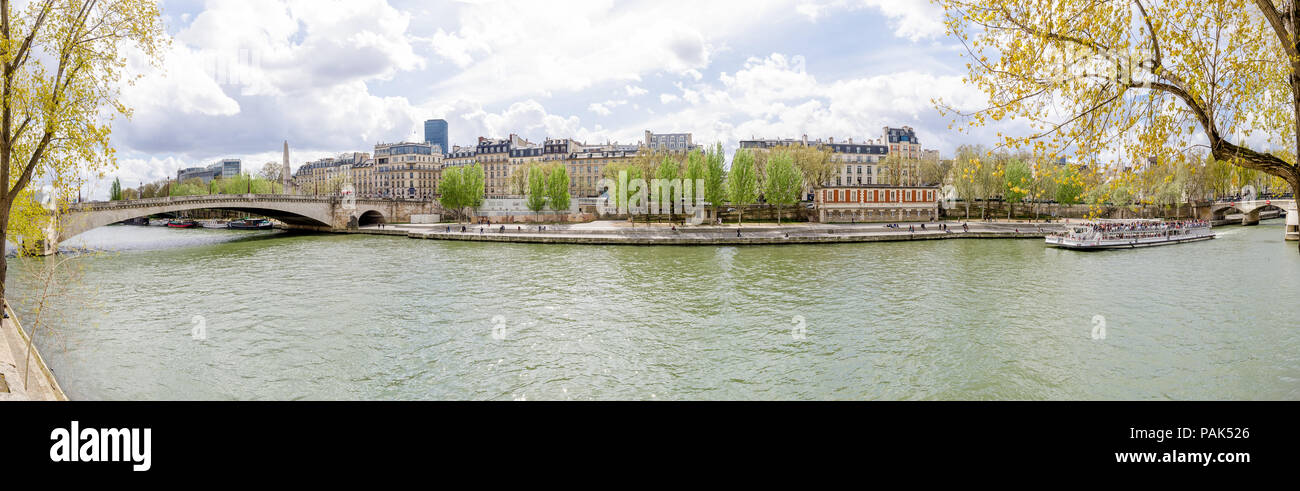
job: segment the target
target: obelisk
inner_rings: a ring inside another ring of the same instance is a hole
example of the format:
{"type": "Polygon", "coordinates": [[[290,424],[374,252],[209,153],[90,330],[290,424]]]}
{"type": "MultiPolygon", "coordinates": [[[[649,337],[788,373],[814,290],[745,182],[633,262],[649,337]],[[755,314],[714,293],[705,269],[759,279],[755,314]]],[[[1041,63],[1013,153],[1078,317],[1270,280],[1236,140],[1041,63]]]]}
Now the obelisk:
{"type": "Polygon", "coordinates": [[[289,150],[287,140],[285,140],[283,146],[283,155],[281,176],[282,184],[282,192],[285,194],[290,194],[290,171],[289,150]]]}

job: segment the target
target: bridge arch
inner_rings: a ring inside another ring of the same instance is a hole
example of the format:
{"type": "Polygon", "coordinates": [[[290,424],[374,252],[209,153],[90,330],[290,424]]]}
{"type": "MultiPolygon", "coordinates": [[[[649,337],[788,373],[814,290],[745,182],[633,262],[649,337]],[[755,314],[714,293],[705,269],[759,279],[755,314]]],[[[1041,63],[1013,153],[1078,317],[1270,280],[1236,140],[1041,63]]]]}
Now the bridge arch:
{"type": "Polygon", "coordinates": [[[61,242],[90,230],[133,218],[202,209],[235,211],[269,217],[295,227],[328,229],[333,227],[332,204],[327,200],[298,197],[275,197],[243,195],[220,195],[212,196],[177,197],[136,200],[129,202],[90,203],[75,205],[61,221],[57,242],[61,242]]]}
{"type": "Polygon", "coordinates": [[[358,226],[364,227],[365,226],[374,225],[382,223],[387,223],[387,220],[383,213],[375,209],[368,209],[370,210],[360,212],[357,216],[358,226]]]}

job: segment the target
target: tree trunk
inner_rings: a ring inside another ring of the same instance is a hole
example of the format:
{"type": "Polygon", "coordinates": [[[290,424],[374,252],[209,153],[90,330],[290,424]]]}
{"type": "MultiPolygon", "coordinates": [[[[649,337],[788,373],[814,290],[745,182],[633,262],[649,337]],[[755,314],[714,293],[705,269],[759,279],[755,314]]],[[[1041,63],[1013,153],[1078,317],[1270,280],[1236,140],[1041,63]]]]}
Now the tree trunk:
{"type": "MultiPolygon", "coordinates": [[[[3,310],[3,306],[7,304],[6,288],[7,276],[7,265],[8,259],[6,254],[0,254],[0,310],[3,310]]],[[[0,210],[0,245],[7,243],[7,226],[10,218],[9,214],[9,210],[0,210]]],[[[21,243],[17,245],[21,248],[21,243]]]]}

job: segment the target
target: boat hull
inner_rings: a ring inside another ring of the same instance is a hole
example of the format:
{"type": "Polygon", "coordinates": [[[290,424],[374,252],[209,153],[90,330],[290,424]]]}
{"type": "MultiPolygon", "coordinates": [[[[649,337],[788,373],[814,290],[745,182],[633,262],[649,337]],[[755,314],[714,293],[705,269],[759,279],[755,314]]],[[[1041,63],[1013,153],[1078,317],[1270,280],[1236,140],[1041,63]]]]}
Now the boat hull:
{"type": "Polygon", "coordinates": [[[1094,241],[1077,241],[1066,238],[1056,237],[1046,237],[1046,244],[1051,247],[1073,250],[1104,250],[1144,248],[1210,240],[1216,238],[1214,233],[1174,238],[1134,239],[1130,240],[1094,241]]]}

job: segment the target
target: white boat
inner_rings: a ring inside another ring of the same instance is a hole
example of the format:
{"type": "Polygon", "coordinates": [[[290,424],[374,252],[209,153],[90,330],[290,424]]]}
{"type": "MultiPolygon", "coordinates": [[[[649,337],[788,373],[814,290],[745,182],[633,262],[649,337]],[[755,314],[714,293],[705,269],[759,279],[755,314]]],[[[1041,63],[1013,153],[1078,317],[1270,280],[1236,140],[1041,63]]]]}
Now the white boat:
{"type": "Polygon", "coordinates": [[[1142,219],[1144,220],[1105,220],[1085,221],[1067,225],[1067,231],[1051,235],[1045,238],[1047,246],[1076,250],[1128,249],[1159,246],[1214,239],[1215,235],[1209,222],[1200,220],[1190,220],[1168,221],[1142,219]]]}

